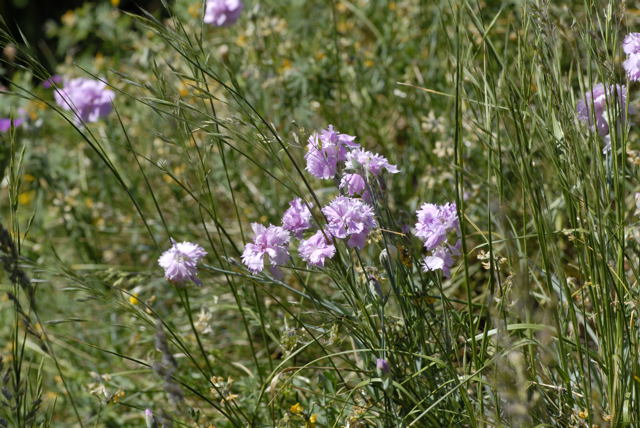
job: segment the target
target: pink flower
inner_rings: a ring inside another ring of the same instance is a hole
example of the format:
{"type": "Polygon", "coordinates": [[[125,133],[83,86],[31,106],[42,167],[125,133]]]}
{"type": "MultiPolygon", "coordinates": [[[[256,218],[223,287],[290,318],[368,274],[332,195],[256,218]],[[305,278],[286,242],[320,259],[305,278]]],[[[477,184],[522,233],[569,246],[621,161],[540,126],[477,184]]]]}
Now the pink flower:
{"type": "Polygon", "coordinates": [[[635,33],[630,33],[625,36],[623,43],[623,50],[627,55],[631,55],[640,53],[640,33],[634,32],[635,33]]]}
{"type": "Polygon", "coordinates": [[[623,66],[630,81],[640,81],[640,54],[632,54],[623,62],[623,66]]]}
{"type": "Polygon", "coordinates": [[[349,196],[360,195],[364,193],[366,188],[366,183],[363,177],[359,174],[345,174],[342,178],[339,187],[341,189],[346,189],[346,192],[349,196]]]}
{"type": "Polygon", "coordinates": [[[454,256],[459,255],[459,250],[460,242],[458,241],[457,245],[452,247],[447,244],[441,245],[434,250],[431,255],[424,258],[422,265],[425,272],[438,270],[442,270],[445,278],[450,277],[450,270],[454,263],[454,256]]]}
{"type": "Polygon", "coordinates": [[[304,260],[310,265],[317,266],[324,266],[325,259],[331,259],[335,254],[335,247],[327,241],[322,231],[318,231],[312,236],[306,240],[301,241],[298,250],[301,257],[304,260]]]}
{"type": "Polygon", "coordinates": [[[394,174],[399,172],[397,166],[390,164],[386,158],[378,154],[361,149],[356,149],[347,154],[347,160],[345,164],[345,168],[352,170],[359,170],[360,167],[369,173],[375,176],[379,175],[384,170],[394,174]]]}
{"type": "Polygon", "coordinates": [[[590,92],[589,90],[577,104],[577,111],[578,119],[596,130],[601,137],[607,136],[610,130],[609,127],[610,123],[609,110],[614,114],[621,114],[623,121],[624,119],[627,91],[626,87],[622,85],[611,85],[606,87],[601,83],[597,83],[590,92]]]}
{"type": "Polygon", "coordinates": [[[216,26],[229,26],[236,22],[240,16],[243,8],[243,4],[241,0],[206,0],[204,22],[216,26]]]}
{"type": "Polygon", "coordinates": [[[299,238],[304,230],[311,228],[311,213],[307,205],[300,198],[296,198],[290,202],[290,207],[285,212],[282,219],[283,228],[291,232],[299,238]]]}
{"type": "Polygon", "coordinates": [[[247,266],[249,270],[255,273],[261,272],[264,268],[264,257],[268,255],[270,264],[275,267],[283,264],[288,260],[289,256],[288,246],[290,238],[290,233],[281,227],[271,225],[267,227],[257,223],[252,223],[252,228],[254,232],[255,236],[253,243],[247,243],[243,252],[242,257],[243,263],[247,266]]]}
{"type": "Polygon", "coordinates": [[[0,118],[0,132],[6,132],[10,130],[13,125],[13,128],[17,128],[23,124],[24,120],[19,118],[15,119],[5,118],[0,118]]]}
{"type": "Polygon", "coordinates": [[[321,209],[327,219],[327,231],[333,236],[341,239],[349,237],[350,239],[347,243],[350,247],[363,248],[367,237],[370,231],[377,226],[372,207],[360,200],[342,196],[338,196],[328,205],[321,209]]]}
{"type": "Polygon", "coordinates": [[[74,119],[77,125],[84,122],[96,122],[102,117],[106,116],[111,112],[113,99],[115,98],[115,93],[107,88],[105,83],[101,81],[84,78],[76,78],[66,82],[63,88],[54,90],[54,97],[58,105],[64,109],[74,113],[74,119]]]}
{"type": "Polygon", "coordinates": [[[165,278],[170,281],[178,283],[191,280],[200,286],[201,282],[197,277],[197,264],[207,253],[202,247],[196,244],[188,242],[184,242],[178,243],[171,239],[172,247],[163,253],[158,260],[158,264],[165,270],[165,278]]]}
{"type": "Polygon", "coordinates": [[[307,161],[306,170],[318,178],[323,179],[328,179],[332,178],[336,175],[338,163],[346,160],[348,150],[359,147],[355,141],[355,137],[345,134],[338,133],[331,124],[329,127],[319,133],[314,133],[308,138],[307,152],[304,159],[307,161]]]}
{"type": "Polygon", "coordinates": [[[447,239],[447,234],[451,231],[458,231],[458,223],[457,212],[455,203],[449,203],[442,205],[438,205],[426,203],[417,211],[418,222],[415,224],[416,230],[416,236],[423,239],[426,250],[432,250],[447,239]]]}

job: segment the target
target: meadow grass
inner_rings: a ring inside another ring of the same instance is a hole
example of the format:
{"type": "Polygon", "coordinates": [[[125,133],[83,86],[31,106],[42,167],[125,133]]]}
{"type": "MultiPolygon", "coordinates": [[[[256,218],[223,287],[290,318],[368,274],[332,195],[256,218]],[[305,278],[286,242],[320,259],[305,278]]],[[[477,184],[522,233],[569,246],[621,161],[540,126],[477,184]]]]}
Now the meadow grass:
{"type": "Polygon", "coordinates": [[[0,247],[4,271],[0,317],[2,388],[0,426],[432,427],[637,426],[640,422],[637,314],[640,237],[633,193],[638,191],[634,88],[623,72],[622,38],[635,27],[639,12],[617,1],[485,1],[448,0],[247,2],[241,20],[226,29],[203,24],[201,2],[179,1],[165,6],[163,19],[151,13],[125,14],[109,3],[79,8],[48,27],[62,47],[58,74],[103,79],[116,94],[113,113],[97,123],[77,124],[38,83],[50,76],[29,42],[4,31],[1,45],[17,47],[17,57],[3,60],[14,75],[0,102],[1,113],[13,117],[24,107],[30,124],[2,134],[3,212],[0,247]],[[378,225],[361,251],[336,241],[336,256],[322,268],[309,267],[295,255],[279,275],[249,272],[240,259],[245,244],[253,239],[250,223],[279,224],[289,201],[298,196],[314,204],[314,221],[326,221],[319,209],[338,194],[337,182],[316,179],[305,170],[306,138],[330,124],[386,157],[402,171],[368,183],[378,225]],[[424,247],[412,232],[416,211],[423,202],[456,202],[462,249],[449,279],[421,269],[424,247]],[[628,85],[628,103],[608,102],[611,151],[603,153],[604,140],[576,118],[576,103],[597,83],[628,85]],[[197,242],[209,252],[199,269],[202,286],[168,283],[156,261],[171,240],[197,242]],[[388,361],[389,371],[376,368],[378,358],[388,361]],[[155,416],[145,422],[145,408],[155,416]]]}

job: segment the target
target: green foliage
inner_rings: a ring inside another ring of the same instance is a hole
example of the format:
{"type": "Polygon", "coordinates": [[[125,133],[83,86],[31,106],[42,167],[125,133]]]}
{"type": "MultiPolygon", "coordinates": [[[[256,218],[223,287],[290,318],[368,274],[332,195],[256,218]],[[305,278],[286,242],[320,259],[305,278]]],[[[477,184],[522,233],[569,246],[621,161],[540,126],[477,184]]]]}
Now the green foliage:
{"type": "Polygon", "coordinates": [[[539,0],[477,3],[464,0],[338,1],[248,1],[240,22],[218,29],[201,23],[202,3],[184,0],[171,5],[168,19],[123,13],[108,3],[86,4],[47,28],[58,39],[59,75],[100,77],[117,93],[112,115],[99,122],[78,126],[39,82],[47,77],[26,46],[3,34],[3,46],[17,45],[17,55],[4,61],[16,71],[0,104],[2,115],[27,117],[27,125],[1,134],[3,223],[0,251],[6,273],[1,282],[0,331],[4,398],[0,398],[0,426],[276,426],[280,427],[451,426],[634,426],[640,423],[638,348],[638,227],[633,194],[639,190],[633,100],[625,122],[612,110],[611,153],[602,154],[603,140],[575,119],[576,100],[597,82],[623,83],[621,40],[638,16],[618,1],[550,2],[539,0]],[[310,269],[295,256],[281,278],[248,272],[241,263],[241,249],[251,238],[250,222],[279,224],[289,201],[299,195],[321,207],[337,194],[335,183],[317,181],[303,171],[307,136],[330,123],[399,166],[402,172],[373,184],[379,226],[362,252],[338,243],[338,255],[322,269],[310,269]],[[422,245],[409,231],[420,203],[457,201],[461,219],[462,254],[449,279],[421,269],[422,245]],[[171,238],[201,243],[209,253],[200,271],[203,286],[169,284],[156,262],[171,238]],[[375,370],[378,357],[390,361],[390,373],[375,370]]]}

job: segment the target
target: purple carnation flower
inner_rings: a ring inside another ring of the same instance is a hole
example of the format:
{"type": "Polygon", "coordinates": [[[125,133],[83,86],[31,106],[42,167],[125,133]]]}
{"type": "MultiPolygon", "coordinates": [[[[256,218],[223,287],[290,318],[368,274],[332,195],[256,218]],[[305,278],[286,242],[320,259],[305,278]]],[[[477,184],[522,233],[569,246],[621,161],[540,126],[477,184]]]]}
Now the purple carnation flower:
{"type": "Polygon", "coordinates": [[[376,361],[376,369],[378,373],[379,377],[390,372],[391,368],[389,363],[386,359],[382,358],[378,358],[376,361]]]}
{"type": "Polygon", "coordinates": [[[254,243],[246,243],[242,256],[243,263],[254,273],[260,273],[264,268],[264,255],[268,256],[270,264],[274,267],[285,263],[288,259],[289,255],[288,246],[290,238],[289,232],[282,227],[270,225],[269,228],[257,223],[252,223],[252,228],[255,234],[254,243]]]}
{"type": "Polygon", "coordinates": [[[23,124],[25,120],[21,119],[0,118],[0,132],[6,132],[10,130],[12,126],[16,128],[23,124]]]}
{"type": "Polygon", "coordinates": [[[610,85],[607,89],[602,83],[598,83],[588,92],[584,96],[577,104],[577,109],[578,119],[592,127],[594,126],[594,115],[595,117],[595,128],[600,136],[604,137],[609,134],[609,119],[607,109],[607,98],[610,104],[609,109],[615,110],[614,99],[615,97],[618,103],[619,113],[623,115],[625,110],[627,91],[625,86],[621,85],[610,85]]]}
{"type": "Polygon", "coordinates": [[[317,266],[324,266],[325,259],[334,257],[336,251],[334,245],[328,242],[323,232],[318,230],[314,235],[307,239],[300,242],[298,250],[301,257],[304,260],[310,265],[317,266]]]}
{"type": "Polygon", "coordinates": [[[197,277],[197,264],[207,253],[202,247],[196,244],[188,242],[184,242],[178,243],[171,239],[172,247],[163,253],[158,260],[158,264],[165,270],[165,278],[170,281],[178,283],[191,280],[200,286],[201,282],[197,277]]]}
{"type": "Polygon", "coordinates": [[[305,156],[307,163],[306,169],[313,175],[321,179],[328,179],[332,178],[336,175],[338,163],[346,160],[348,150],[360,147],[355,141],[355,137],[345,134],[338,133],[330,124],[328,128],[318,133],[313,134],[308,138],[307,152],[305,156]]]}
{"type": "Polygon", "coordinates": [[[445,278],[450,278],[450,270],[454,263],[454,256],[459,255],[460,240],[456,245],[457,246],[452,247],[447,244],[441,245],[434,250],[431,255],[424,258],[422,265],[425,272],[438,270],[442,270],[445,278]]]}
{"type": "Polygon", "coordinates": [[[375,176],[379,175],[384,170],[390,173],[398,173],[399,171],[396,165],[390,164],[386,158],[376,153],[374,153],[361,149],[357,149],[347,154],[347,159],[345,166],[347,169],[356,170],[360,167],[375,176]]]}
{"type": "Polygon", "coordinates": [[[631,54],[627,59],[627,60],[623,62],[623,66],[630,81],[640,81],[640,54],[631,54]]]}
{"type": "Polygon", "coordinates": [[[112,109],[112,102],[115,97],[115,93],[105,87],[108,86],[102,81],[85,78],[76,78],[66,82],[63,88],[54,90],[54,97],[58,105],[66,110],[74,112],[75,118],[75,122],[78,124],[85,122],[96,122],[102,117],[108,116],[112,109]]]}
{"type": "Polygon", "coordinates": [[[360,195],[364,193],[366,188],[366,183],[363,177],[359,174],[345,174],[342,178],[339,187],[341,189],[346,189],[346,192],[349,196],[360,195]]]}
{"type": "Polygon", "coordinates": [[[48,89],[49,88],[54,87],[62,83],[63,80],[61,75],[56,74],[43,81],[41,85],[41,86],[48,89]]]}
{"type": "Polygon", "coordinates": [[[301,235],[302,231],[309,229],[311,226],[311,213],[308,207],[301,198],[296,198],[290,202],[290,207],[285,212],[282,219],[283,228],[293,233],[298,239],[301,235]]]}
{"type": "Polygon", "coordinates": [[[636,33],[630,33],[624,38],[623,45],[623,50],[627,55],[631,55],[640,53],[640,33],[634,32],[636,33]]]}
{"type": "Polygon", "coordinates": [[[240,16],[243,8],[243,4],[241,0],[207,0],[205,8],[204,22],[216,26],[229,26],[236,22],[240,16]]]}
{"type": "Polygon", "coordinates": [[[442,205],[438,205],[426,203],[417,212],[418,221],[415,226],[416,228],[416,236],[422,239],[427,250],[432,250],[445,241],[449,232],[453,230],[458,231],[458,223],[457,212],[455,203],[449,203],[442,205]]]}
{"type": "Polygon", "coordinates": [[[328,205],[321,209],[327,219],[327,231],[333,236],[337,238],[350,238],[347,243],[350,247],[363,248],[370,230],[378,226],[377,225],[372,208],[361,200],[342,196],[338,196],[328,205]]]}
{"type": "Polygon", "coordinates": [[[360,147],[358,143],[355,142],[355,136],[339,133],[332,125],[328,125],[327,129],[321,131],[320,136],[323,146],[338,146],[338,161],[345,161],[348,149],[355,149],[360,147]]]}

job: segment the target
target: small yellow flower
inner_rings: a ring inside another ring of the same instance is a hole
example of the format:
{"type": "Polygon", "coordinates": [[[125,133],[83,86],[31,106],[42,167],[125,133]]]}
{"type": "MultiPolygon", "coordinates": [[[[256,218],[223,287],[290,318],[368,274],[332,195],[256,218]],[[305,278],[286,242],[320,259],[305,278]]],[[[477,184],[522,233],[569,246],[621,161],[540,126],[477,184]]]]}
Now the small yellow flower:
{"type": "Polygon", "coordinates": [[[292,61],[288,59],[285,58],[282,63],[279,69],[280,74],[282,74],[286,72],[292,68],[292,61]]]}
{"type": "Polygon", "coordinates": [[[247,43],[247,39],[246,35],[242,34],[238,36],[236,40],[236,44],[240,47],[244,47],[247,43]]]}
{"type": "Polygon", "coordinates": [[[397,9],[397,5],[396,2],[390,2],[388,5],[388,9],[392,11],[396,10],[397,9]]]}
{"type": "Polygon", "coordinates": [[[35,177],[33,175],[29,174],[24,174],[22,178],[24,182],[30,183],[34,181],[35,181],[35,177]]]}
{"type": "Polygon", "coordinates": [[[69,10],[63,14],[60,20],[64,23],[62,24],[69,26],[73,26],[76,22],[76,16],[74,11],[73,10],[69,10]]]}
{"type": "Polygon", "coordinates": [[[117,403],[126,396],[126,393],[122,390],[118,390],[112,397],[111,401],[114,403],[117,403]]]}
{"type": "Polygon", "coordinates": [[[111,0],[111,5],[114,7],[118,7],[120,4],[120,0],[111,0]]]}
{"type": "Polygon", "coordinates": [[[18,195],[18,201],[20,205],[28,205],[32,202],[34,198],[36,193],[34,189],[29,191],[23,192],[18,195]]]}
{"type": "Polygon", "coordinates": [[[103,54],[99,52],[95,54],[95,63],[96,67],[100,68],[104,65],[105,59],[103,54]]]}
{"type": "Polygon", "coordinates": [[[586,419],[588,416],[588,411],[586,410],[581,410],[578,414],[578,416],[582,419],[586,419]]]}
{"type": "Polygon", "coordinates": [[[316,426],[317,420],[317,416],[316,414],[312,414],[308,419],[305,424],[305,428],[315,428],[316,426]]]}
{"type": "Polygon", "coordinates": [[[199,17],[201,9],[201,5],[200,2],[196,2],[194,3],[193,3],[189,6],[187,12],[188,10],[189,15],[195,18],[199,17]]]}
{"type": "Polygon", "coordinates": [[[298,415],[302,413],[304,409],[303,408],[300,403],[297,403],[293,405],[289,409],[291,413],[298,415]]]}
{"type": "Polygon", "coordinates": [[[132,305],[136,305],[139,304],[138,294],[137,293],[133,293],[133,294],[129,296],[129,301],[132,305]]]}

